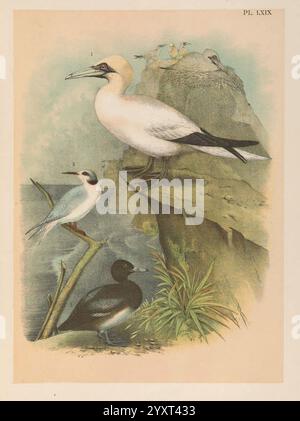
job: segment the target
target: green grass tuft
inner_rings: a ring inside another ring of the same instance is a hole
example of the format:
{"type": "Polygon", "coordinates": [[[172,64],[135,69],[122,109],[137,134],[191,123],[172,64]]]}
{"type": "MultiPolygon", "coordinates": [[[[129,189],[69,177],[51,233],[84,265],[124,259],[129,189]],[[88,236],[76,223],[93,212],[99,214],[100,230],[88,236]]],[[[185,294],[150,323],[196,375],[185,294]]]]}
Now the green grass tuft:
{"type": "Polygon", "coordinates": [[[229,328],[228,322],[232,322],[239,327],[235,311],[219,302],[217,292],[211,280],[211,275],[214,265],[214,260],[209,266],[203,278],[197,273],[191,274],[186,263],[180,259],[177,267],[167,268],[164,257],[155,250],[152,254],[155,262],[155,275],[160,281],[158,285],[159,290],[152,301],[145,301],[128,322],[127,327],[132,339],[141,341],[151,338],[160,341],[172,341],[181,337],[198,338],[202,341],[208,342],[207,336],[213,332],[224,339],[219,331],[224,328],[229,328]]]}

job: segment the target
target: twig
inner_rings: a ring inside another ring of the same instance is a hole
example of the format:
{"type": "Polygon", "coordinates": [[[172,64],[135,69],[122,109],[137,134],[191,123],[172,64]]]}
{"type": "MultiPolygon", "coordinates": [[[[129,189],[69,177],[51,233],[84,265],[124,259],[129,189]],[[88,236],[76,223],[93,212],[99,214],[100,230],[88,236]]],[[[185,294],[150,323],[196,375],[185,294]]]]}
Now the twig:
{"type": "MultiPolygon", "coordinates": [[[[83,241],[88,244],[88,248],[78,262],[63,287],[63,283],[66,269],[62,261],[61,264],[61,270],[55,295],[51,305],[36,340],[49,338],[56,329],[59,318],[73,289],[82,273],[85,268],[95,255],[103,246],[106,242],[106,240],[100,241],[95,240],[81,231],[76,230],[75,228],[68,224],[62,225],[62,227],[83,241]]],[[[45,197],[51,210],[54,205],[52,197],[39,183],[31,179],[32,182],[45,197]]]]}
{"type": "Polygon", "coordinates": [[[50,208],[52,209],[54,206],[54,202],[52,198],[48,192],[37,182],[30,178],[30,180],[38,189],[45,197],[48,203],[50,208]]]}
{"type": "MultiPolygon", "coordinates": [[[[64,279],[66,271],[66,267],[63,261],[61,261],[61,267],[60,276],[57,283],[57,295],[58,297],[60,293],[63,288],[64,279]]],[[[55,297],[54,300],[55,302],[55,297]]]]}
{"type": "Polygon", "coordinates": [[[93,240],[95,242],[89,246],[89,247],[76,265],[73,271],[57,299],[55,306],[42,334],[40,339],[49,337],[56,326],[61,313],[65,306],[66,302],[69,297],[79,278],[84,269],[92,259],[101,247],[104,245],[105,241],[97,242],[93,240]]]}
{"type": "Polygon", "coordinates": [[[57,284],[57,288],[55,292],[54,299],[49,293],[48,296],[48,302],[50,305],[46,316],[42,326],[37,336],[36,340],[41,339],[42,336],[46,326],[50,319],[56,304],[58,297],[62,291],[64,278],[66,270],[66,268],[63,262],[61,260],[61,268],[60,273],[57,284]]]}
{"type": "Polygon", "coordinates": [[[47,295],[48,307],[49,310],[51,306],[53,301],[52,296],[50,293],[47,295]]]}

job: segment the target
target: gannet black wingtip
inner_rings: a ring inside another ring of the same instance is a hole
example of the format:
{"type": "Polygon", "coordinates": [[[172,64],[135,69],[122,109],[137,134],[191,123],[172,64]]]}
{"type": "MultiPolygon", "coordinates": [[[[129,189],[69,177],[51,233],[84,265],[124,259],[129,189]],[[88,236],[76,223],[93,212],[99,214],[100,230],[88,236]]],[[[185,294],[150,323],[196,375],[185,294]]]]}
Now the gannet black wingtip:
{"type": "Polygon", "coordinates": [[[244,163],[247,163],[247,159],[238,151],[233,148],[241,148],[256,145],[260,143],[258,141],[246,140],[240,140],[230,139],[219,137],[214,136],[209,133],[205,130],[201,129],[201,132],[196,132],[181,138],[173,139],[170,141],[182,144],[184,144],[196,147],[222,148],[229,152],[232,155],[239,159],[244,163]]]}
{"type": "Polygon", "coordinates": [[[233,148],[228,147],[226,148],[225,149],[235,156],[245,164],[247,163],[247,159],[241,154],[236,150],[233,148]]]}

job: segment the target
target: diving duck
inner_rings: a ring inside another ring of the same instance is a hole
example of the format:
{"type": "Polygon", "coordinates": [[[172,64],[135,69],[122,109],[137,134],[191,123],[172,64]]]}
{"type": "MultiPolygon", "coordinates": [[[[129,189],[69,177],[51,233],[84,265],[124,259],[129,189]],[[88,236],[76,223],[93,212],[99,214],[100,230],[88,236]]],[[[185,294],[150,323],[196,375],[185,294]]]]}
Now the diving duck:
{"type": "Polygon", "coordinates": [[[122,323],[141,305],[143,297],[141,288],[127,277],[134,272],[143,272],[147,271],[146,269],[138,268],[128,261],[119,259],[112,264],[111,271],[112,278],[118,283],[114,284],[110,284],[98,287],[88,292],[78,303],[67,320],[59,326],[59,331],[74,330],[80,330],[97,331],[98,336],[108,345],[120,345],[122,341],[111,340],[108,334],[109,329],[122,323]]]}

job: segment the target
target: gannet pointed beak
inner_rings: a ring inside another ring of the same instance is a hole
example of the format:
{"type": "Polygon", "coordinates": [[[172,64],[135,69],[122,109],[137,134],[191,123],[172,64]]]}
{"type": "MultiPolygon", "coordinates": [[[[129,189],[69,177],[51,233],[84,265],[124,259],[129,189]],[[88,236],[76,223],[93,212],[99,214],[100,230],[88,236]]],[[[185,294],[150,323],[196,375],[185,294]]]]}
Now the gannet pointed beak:
{"type": "Polygon", "coordinates": [[[96,67],[98,66],[91,66],[89,67],[76,72],[73,72],[69,74],[65,77],[65,80],[71,79],[75,79],[87,77],[96,77],[100,78],[104,76],[106,72],[99,70],[100,69],[96,67]]]}
{"type": "Polygon", "coordinates": [[[213,56],[209,57],[209,58],[214,65],[215,63],[215,66],[219,69],[223,71],[225,71],[225,67],[224,66],[221,62],[217,56],[213,56]]]}
{"type": "Polygon", "coordinates": [[[78,172],[62,172],[62,174],[75,175],[79,175],[78,172]]]}

